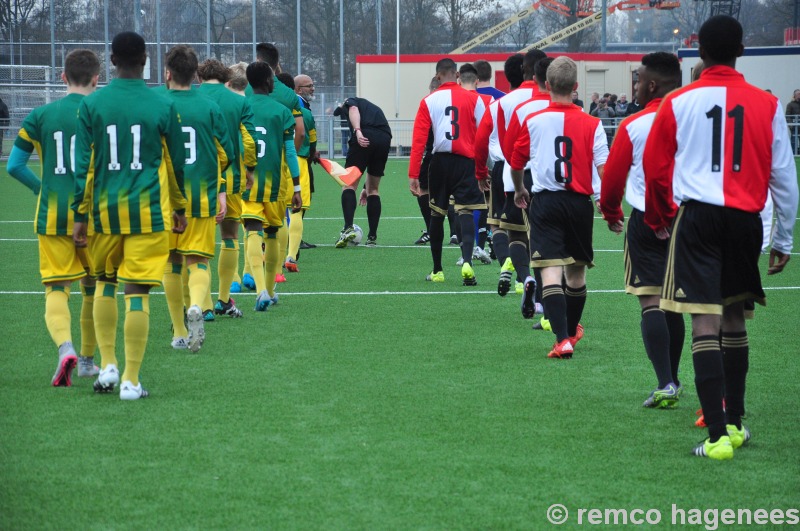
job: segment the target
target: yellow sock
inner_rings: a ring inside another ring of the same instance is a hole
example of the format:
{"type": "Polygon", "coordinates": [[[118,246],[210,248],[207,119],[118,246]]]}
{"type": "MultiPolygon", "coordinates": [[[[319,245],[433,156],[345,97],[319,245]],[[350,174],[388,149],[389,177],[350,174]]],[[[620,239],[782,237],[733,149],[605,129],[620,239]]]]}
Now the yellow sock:
{"type": "Polygon", "coordinates": [[[205,297],[209,291],[210,277],[207,263],[198,262],[188,266],[189,276],[189,285],[191,305],[196,305],[204,309],[205,297]]]}
{"type": "Polygon", "coordinates": [[[267,234],[265,249],[266,277],[266,288],[271,298],[275,296],[275,277],[277,273],[281,271],[283,253],[281,253],[278,241],[275,234],[267,234]]]}
{"type": "MultiPolygon", "coordinates": [[[[200,306],[204,312],[208,310],[213,310],[214,304],[211,297],[211,279],[210,270],[206,269],[208,277],[208,281],[205,288],[205,293],[203,298],[203,302],[200,306]]],[[[207,268],[209,264],[205,264],[207,268]]]]}
{"type": "Polygon", "coordinates": [[[290,214],[290,223],[288,231],[289,233],[288,253],[287,257],[290,257],[296,260],[303,233],[303,218],[302,211],[290,214]]]}
{"type": "Polygon", "coordinates": [[[101,368],[105,368],[109,364],[118,365],[115,352],[116,342],[116,333],[118,317],[118,309],[116,299],[116,284],[98,281],[96,287],[93,314],[95,326],[95,332],[101,360],[101,368]]]}
{"type": "Polygon", "coordinates": [[[145,294],[125,295],[126,316],[124,325],[125,355],[125,367],[121,381],[129,381],[135,386],[139,384],[139,373],[146,347],[149,333],[149,295],[145,294]]]}
{"type": "Polygon", "coordinates": [[[251,274],[253,276],[256,286],[256,292],[259,293],[266,289],[266,281],[264,273],[264,257],[261,251],[261,243],[263,239],[263,233],[260,231],[247,231],[247,257],[250,264],[251,274]]]}
{"type": "Polygon", "coordinates": [[[188,333],[184,321],[184,292],[182,275],[183,265],[167,262],[162,281],[169,313],[173,328],[173,337],[187,337],[188,333]]]}
{"type": "Polygon", "coordinates": [[[219,290],[219,300],[225,302],[229,302],[231,284],[234,280],[238,266],[239,254],[239,244],[238,240],[230,239],[223,239],[219,257],[218,268],[219,290]]]}
{"type": "Polygon", "coordinates": [[[248,274],[252,275],[252,269],[248,257],[248,231],[244,230],[244,239],[243,243],[244,249],[244,265],[242,273],[242,276],[248,274]]]}
{"type": "Polygon", "coordinates": [[[183,303],[184,307],[188,309],[191,305],[190,295],[190,291],[188,286],[189,276],[188,269],[185,265],[185,262],[182,263],[183,266],[181,271],[183,288],[183,303]]]}
{"type": "Polygon", "coordinates": [[[279,258],[278,264],[272,276],[282,272],[283,257],[287,256],[287,252],[289,241],[289,230],[285,222],[282,227],[280,227],[276,235],[277,240],[279,245],[277,250],[279,258]]]}
{"type": "Polygon", "coordinates": [[[69,295],[69,288],[62,286],[47,286],[45,290],[45,319],[47,328],[52,338],[58,347],[64,343],[72,341],[71,332],[71,317],[68,303],[69,295]]]}
{"type": "Polygon", "coordinates": [[[83,293],[80,319],[81,337],[81,356],[90,358],[94,356],[94,353],[97,346],[97,342],[95,334],[93,313],[95,286],[87,286],[81,285],[82,295],[83,293]]]}

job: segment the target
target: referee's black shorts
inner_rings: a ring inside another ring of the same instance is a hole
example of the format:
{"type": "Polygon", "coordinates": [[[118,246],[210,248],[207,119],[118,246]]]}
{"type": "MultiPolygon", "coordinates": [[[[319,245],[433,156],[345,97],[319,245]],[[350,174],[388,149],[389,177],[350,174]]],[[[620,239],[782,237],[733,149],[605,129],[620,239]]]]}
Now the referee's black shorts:
{"type": "Polygon", "coordinates": [[[375,177],[382,177],[385,172],[385,168],[391,145],[391,136],[370,131],[369,146],[363,147],[358,144],[357,135],[353,135],[350,140],[348,146],[348,152],[345,164],[346,167],[357,166],[362,173],[367,173],[375,177]]]}
{"type": "Polygon", "coordinates": [[[453,197],[455,210],[480,210],[487,209],[484,194],[480,189],[476,177],[474,160],[463,156],[450,153],[434,153],[431,160],[429,175],[429,185],[431,209],[441,215],[446,217],[451,194],[453,197]]]}
{"type": "Polygon", "coordinates": [[[668,250],[669,240],[659,240],[652,229],[644,223],[644,213],[636,209],[633,209],[627,224],[624,253],[626,292],[637,296],[650,295],[660,295],[663,282],[668,250]]]}
{"type": "Polygon", "coordinates": [[[582,265],[593,267],[593,256],[592,239],[594,208],[591,196],[568,191],[542,191],[533,194],[529,207],[531,266],[535,268],[568,265],[582,265]]]}
{"type": "Polygon", "coordinates": [[[665,275],[661,295],[661,307],[666,310],[681,313],[722,315],[723,306],[752,299],[760,304],[765,305],[765,296],[758,267],[758,261],[763,241],[762,221],[759,214],[695,201],[688,201],[681,206],[673,224],[665,275]]]}

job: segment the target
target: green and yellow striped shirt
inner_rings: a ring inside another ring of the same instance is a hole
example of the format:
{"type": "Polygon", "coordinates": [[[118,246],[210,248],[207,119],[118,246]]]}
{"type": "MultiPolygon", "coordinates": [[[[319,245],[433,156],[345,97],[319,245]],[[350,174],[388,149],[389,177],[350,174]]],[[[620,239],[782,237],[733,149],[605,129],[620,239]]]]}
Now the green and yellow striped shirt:
{"type": "Polygon", "coordinates": [[[278,200],[281,182],[281,162],[285,152],[285,140],[293,140],[295,123],[291,113],[287,108],[268,96],[255,94],[250,99],[254,116],[253,121],[254,125],[257,157],[258,161],[255,170],[253,187],[243,193],[243,200],[255,202],[274,202],[278,200]]]}

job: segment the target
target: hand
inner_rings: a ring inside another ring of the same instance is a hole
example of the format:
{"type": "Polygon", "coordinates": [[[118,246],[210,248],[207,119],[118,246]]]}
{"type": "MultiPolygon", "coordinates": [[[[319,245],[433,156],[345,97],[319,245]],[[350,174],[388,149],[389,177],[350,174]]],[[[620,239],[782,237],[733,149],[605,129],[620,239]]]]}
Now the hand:
{"type": "Polygon", "coordinates": [[[355,133],[358,144],[362,147],[368,147],[370,144],[369,140],[364,136],[362,131],[358,129],[355,133]]]}
{"type": "Polygon", "coordinates": [[[419,183],[419,179],[409,178],[409,188],[413,196],[419,197],[421,194],[420,186],[419,183]]]}
{"type": "Polygon", "coordinates": [[[620,234],[622,233],[624,228],[624,224],[622,220],[618,220],[618,221],[612,223],[608,221],[608,229],[616,234],[620,234]]]}
{"type": "Polygon", "coordinates": [[[670,238],[670,234],[668,229],[666,228],[661,228],[655,231],[655,233],[656,237],[660,240],[666,240],[670,238]]]}
{"type": "Polygon", "coordinates": [[[302,200],[300,192],[294,192],[292,199],[292,213],[296,213],[301,211],[302,207],[302,200]]]}
{"type": "Polygon", "coordinates": [[[187,224],[187,220],[185,214],[179,214],[173,210],[172,219],[173,217],[173,225],[172,232],[180,234],[184,232],[186,228],[187,224]]]}
{"type": "Polygon", "coordinates": [[[785,267],[790,259],[790,254],[781,252],[771,248],[770,252],[768,272],[766,273],[770,275],[781,273],[785,267]]]}
{"type": "Polygon", "coordinates": [[[315,163],[319,164],[320,160],[321,157],[319,152],[315,150],[314,154],[311,155],[311,160],[314,164],[315,163]]]}
{"type": "Polygon", "coordinates": [[[530,200],[530,194],[527,189],[523,188],[514,192],[514,202],[516,206],[522,209],[527,210],[530,200]]]}
{"type": "Polygon", "coordinates": [[[359,205],[363,207],[364,206],[366,206],[367,202],[367,193],[366,189],[362,189],[359,200],[359,205]]]}
{"type": "Polygon", "coordinates": [[[254,172],[251,170],[246,170],[246,184],[245,189],[247,190],[251,190],[253,186],[254,182],[254,172]]]}
{"type": "Polygon", "coordinates": [[[217,224],[222,223],[227,213],[227,208],[226,193],[218,193],[218,213],[215,217],[217,224]]]}
{"type": "Polygon", "coordinates": [[[479,188],[482,192],[486,192],[490,190],[491,186],[491,184],[488,178],[484,179],[479,179],[478,182],[479,188]]]}
{"type": "Polygon", "coordinates": [[[87,222],[74,222],[72,238],[74,243],[77,248],[83,248],[87,247],[87,222]]]}

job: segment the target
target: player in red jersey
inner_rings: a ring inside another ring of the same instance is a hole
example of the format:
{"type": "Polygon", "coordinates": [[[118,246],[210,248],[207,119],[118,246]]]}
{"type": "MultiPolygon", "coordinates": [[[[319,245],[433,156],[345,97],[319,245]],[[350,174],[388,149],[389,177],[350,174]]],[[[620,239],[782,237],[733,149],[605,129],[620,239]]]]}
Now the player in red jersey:
{"type": "Polygon", "coordinates": [[[658,107],[665,95],[679,86],[681,79],[680,63],[674,53],[658,52],[645,55],[638,70],[636,99],[644,107],[641,111],[628,117],[620,124],[605,167],[600,200],[601,210],[610,230],[618,234],[622,232],[624,215],[621,206],[623,192],[628,203],[633,207],[625,236],[625,252],[624,257],[626,284],[626,292],[638,296],[641,308],[641,330],[645,349],[656,373],[658,385],[642,405],[651,408],[673,408],[682,390],[678,376],[678,369],[685,333],[683,315],[659,309],[659,304],[669,241],[657,238],[654,232],[644,224],[645,192],[642,158],[645,145],[658,107]]]}
{"type": "Polygon", "coordinates": [[[437,282],[444,282],[442,263],[443,226],[451,194],[454,198],[462,230],[462,284],[472,286],[477,284],[471,264],[474,240],[474,226],[473,210],[486,209],[484,197],[475,175],[474,144],[476,130],[485,110],[484,102],[476,92],[467,91],[456,84],[458,78],[456,63],[448,58],[439,61],[436,66],[436,75],[442,83],[440,87],[421,101],[415,120],[409,169],[409,184],[411,192],[416,196],[421,194],[418,180],[421,161],[429,131],[432,130],[434,139],[429,174],[429,187],[431,211],[430,243],[434,269],[427,279],[437,282]]]}
{"type": "Polygon", "coordinates": [[[601,175],[609,151],[601,121],[586,114],[572,103],[571,93],[577,88],[577,68],[573,60],[560,56],[548,66],[546,87],[550,91],[552,101],[548,108],[526,117],[510,159],[517,206],[527,208],[529,204],[531,266],[541,269],[543,302],[557,340],[547,357],[571,359],[575,345],[583,336],[583,327],[579,324],[586,299],[585,269],[593,266],[592,232],[593,224],[593,167],[601,175]],[[533,184],[531,197],[523,182],[523,171],[530,159],[533,184]],[[562,278],[566,279],[566,290],[562,286],[562,278]]]}
{"type": "Polygon", "coordinates": [[[661,300],[662,309],[692,314],[692,348],[696,386],[710,437],[693,450],[694,455],[722,460],[733,458],[734,450],[748,441],[751,433],[740,423],[745,411],[744,400],[749,351],[744,312],[744,301],[751,298],[764,305],[765,298],[757,265],[762,242],[762,224],[759,215],[771,191],[777,216],[776,230],[770,255],[768,275],[781,272],[790,258],[798,198],[797,177],[785,119],[778,98],[748,83],[734,69],[736,60],[743,52],[741,24],[730,16],[713,16],[699,30],[700,55],[706,65],[698,81],[666,95],[658,111],[643,155],[646,185],[645,222],[663,237],[672,234],[661,300]],[[673,197],[681,206],[676,213],[673,197]],[[726,406],[723,410],[723,389],[726,406]]]}

